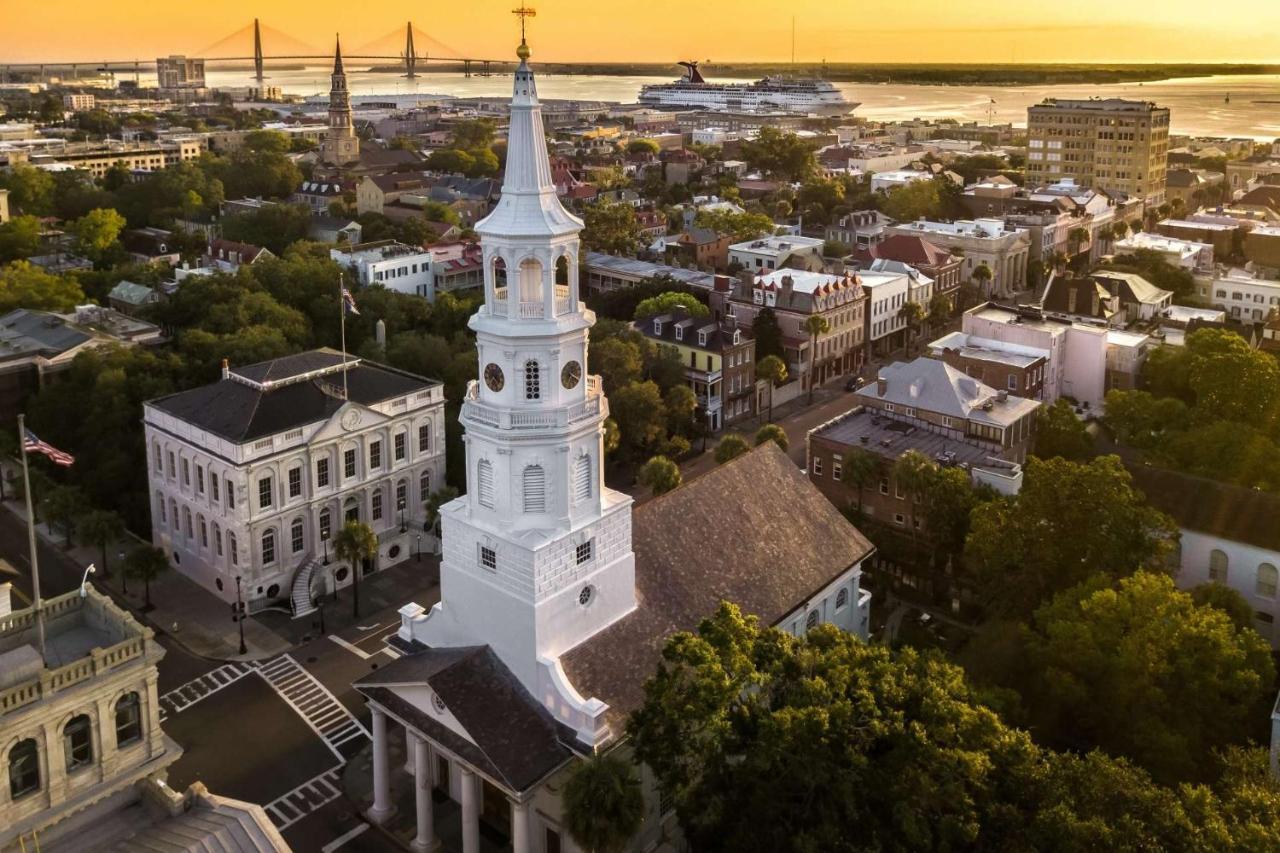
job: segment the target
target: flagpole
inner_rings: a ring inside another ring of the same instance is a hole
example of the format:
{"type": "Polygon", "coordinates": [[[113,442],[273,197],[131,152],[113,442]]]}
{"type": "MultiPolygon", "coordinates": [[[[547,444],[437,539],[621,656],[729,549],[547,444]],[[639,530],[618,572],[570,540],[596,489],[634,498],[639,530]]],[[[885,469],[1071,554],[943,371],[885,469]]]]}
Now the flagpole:
{"type": "Polygon", "coordinates": [[[348,400],[347,373],[347,356],[345,342],[345,318],[347,311],[346,298],[345,298],[342,273],[340,271],[339,276],[339,299],[341,336],[343,388],[343,399],[348,400]]]}
{"type": "Polygon", "coordinates": [[[25,500],[28,523],[28,533],[32,584],[33,604],[37,629],[39,652],[43,661],[45,657],[45,630],[38,564],[37,541],[29,474],[25,420],[25,415],[20,413],[17,418],[19,440],[22,450],[22,464],[25,500]]]}

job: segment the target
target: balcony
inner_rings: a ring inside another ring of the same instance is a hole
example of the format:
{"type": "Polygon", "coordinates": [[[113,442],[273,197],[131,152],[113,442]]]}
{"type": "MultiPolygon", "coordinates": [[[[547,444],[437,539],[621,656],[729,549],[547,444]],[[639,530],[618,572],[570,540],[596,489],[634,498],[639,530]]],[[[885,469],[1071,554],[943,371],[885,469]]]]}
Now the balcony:
{"type": "MultiPolygon", "coordinates": [[[[554,302],[554,316],[560,316],[572,313],[573,309],[573,301],[570,294],[570,288],[565,285],[555,285],[554,302]]],[[[544,319],[546,315],[545,301],[520,301],[517,308],[517,318],[522,319],[544,319]]],[[[490,313],[499,316],[507,316],[509,312],[508,299],[509,288],[505,286],[494,288],[494,301],[490,313]]]]}
{"type": "Polygon", "coordinates": [[[549,410],[525,410],[494,406],[479,401],[479,382],[475,380],[469,382],[463,402],[461,415],[463,419],[496,428],[513,430],[567,427],[586,419],[608,414],[607,402],[602,393],[599,376],[587,376],[586,398],[568,407],[549,410]]]}

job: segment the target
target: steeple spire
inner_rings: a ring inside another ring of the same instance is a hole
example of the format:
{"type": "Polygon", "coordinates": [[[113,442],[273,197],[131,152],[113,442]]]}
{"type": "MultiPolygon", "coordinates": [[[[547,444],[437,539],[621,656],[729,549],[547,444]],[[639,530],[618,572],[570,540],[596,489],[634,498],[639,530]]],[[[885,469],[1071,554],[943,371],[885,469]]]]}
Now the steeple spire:
{"type": "Polygon", "coordinates": [[[333,73],[336,74],[344,74],[340,43],[340,35],[335,34],[335,59],[333,73]]]}
{"type": "Polygon", "coordinates": [[[526,40],[526,18],[537,16],[534,8],[522,6],[512,11],[513,14],[519,17],[521,29],[521,42],[516,52],[517,56],[521,59],[522,64],[526,62],[531,53],[526,40]]]}

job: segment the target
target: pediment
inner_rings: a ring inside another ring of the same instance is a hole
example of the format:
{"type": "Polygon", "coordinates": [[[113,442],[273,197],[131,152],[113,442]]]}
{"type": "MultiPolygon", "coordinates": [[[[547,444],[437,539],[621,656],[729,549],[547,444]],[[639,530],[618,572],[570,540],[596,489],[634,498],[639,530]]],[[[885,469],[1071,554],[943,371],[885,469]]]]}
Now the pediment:
{"type": "Polygon", "coordinates": [[[357,434],[371,427],[385,423],[391,420],[388,416],[355,402],[347,401],[316,431],[309,443],[319,444],[357,434]]]}

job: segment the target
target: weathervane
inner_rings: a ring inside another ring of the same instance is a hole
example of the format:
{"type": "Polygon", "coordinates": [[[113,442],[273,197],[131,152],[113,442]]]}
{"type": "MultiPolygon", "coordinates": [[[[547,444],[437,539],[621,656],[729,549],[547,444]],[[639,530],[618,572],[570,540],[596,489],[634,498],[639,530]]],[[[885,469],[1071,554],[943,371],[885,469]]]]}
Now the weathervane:
{"type": "Polygon", "coordinates": [[[520,18],[521,34],[521,47],[526,45],[525,31],[526,21],[527,18],[536,16],[536,9],[523,5],[516,9],[512,10],[512,13],[520,18]]]}

